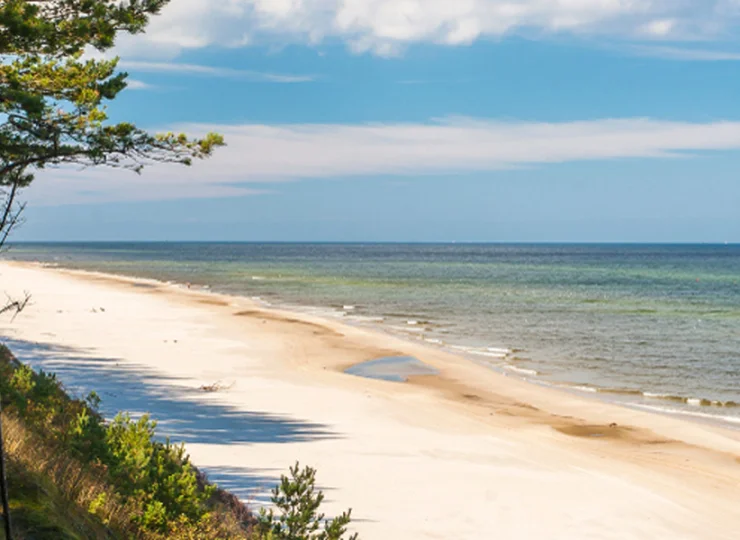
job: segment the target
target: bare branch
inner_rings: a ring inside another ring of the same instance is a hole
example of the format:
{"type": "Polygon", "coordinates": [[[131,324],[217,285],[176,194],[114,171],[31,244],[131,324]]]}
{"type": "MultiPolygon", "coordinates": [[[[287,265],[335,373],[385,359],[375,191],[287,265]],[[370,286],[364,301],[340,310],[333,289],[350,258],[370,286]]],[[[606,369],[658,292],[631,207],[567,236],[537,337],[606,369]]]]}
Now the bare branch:
{"type": "Polygon", "coordinates": [[[13,182],[10,187],[10,189],[5,195],[5,199],[0,210],[2,216],[0,219],[0,251],[4,246],[10,234],[22,221],[21,217],[26,205],[25,203],[18,204],[16,200],[20,189],[19,183],[13,182]]]}
{"type": "Polygon", "coordinates": [[[0,308],[0,316],[6,312],[15,311],[11,320],[12,321],[16,318],[18,314],[24,310],[30,302],[31,296],[27,291],[24,291],[24,298],[21,300],[13,300],[10,296],[6,295],[8,301],[4,307],[0,308]]]}
{"type": "Polygon", "coordinates": [[[0,222],[0,231],[4,230],[9,219],[12,211],[12,209],[17,191],[17,184],[13,183],[10,193],[7,198],[3,212],[3,216],[0,222]]]}
{"type": "Polygon", "coordinates": [[[18,205],[17,209],[11,215],[6,227],[0,231],[0,251],[2,251],[9,235],[14,230],[24,221],[21,217],[26,207],[26,202],[18,205]]]}

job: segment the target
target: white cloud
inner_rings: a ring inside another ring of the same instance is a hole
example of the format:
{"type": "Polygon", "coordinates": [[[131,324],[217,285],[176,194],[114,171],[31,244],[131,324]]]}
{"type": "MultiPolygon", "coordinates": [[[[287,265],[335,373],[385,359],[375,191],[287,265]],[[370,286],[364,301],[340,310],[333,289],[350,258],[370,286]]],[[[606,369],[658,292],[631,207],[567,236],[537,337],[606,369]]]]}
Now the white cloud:
{"type": "Polygon", "coordinates": [[[193,64],[166,62],[134,61],[123,60],[118,63],[120,68],[137,72],[182,73],[188,74],[205,75],[213,77],[238,78],[261,82],[285,83],[308,82],[316,79],[313,75],[297,75],[262,72],[221,67],[216,67],[193,64]]]}
{"type": "Polygon", "coordinates": [[[175,0],[167,6],[159,17],[155,17],[145,35],[128,37],[121,44],[126,53],[146,56],[173,57],[179,50],[213,45],[236,47],[251,43],[285,44],[292,43],[316,44],[326,40],[340,39],[356,51],[370,50],[380,54],[394,54],[408,44],[426,42],[454,45],[467,44],[482,38],[494,38],[513,33],[539,34],[544,33],[585,34],[629,38],[674,39],[714,37],[735,29],[740,21],[739,0],[175,0]]]}
{"type": "Polygon", "coordinates": [[[27,193],[34,204],[54,205],[77,202],[223,197],[253,194],[257,184],[315,178],[347,179],[360,176],[389,175],[420,176],[441,173],[460,173],[499,170],[523,165],[626,158],[668,158],[694,151],[721,150],[740,150],[740,122],[686,123],[639,119],[614,119],[561,123],[505,122],[468,119],[463,118],[425,124],[315,125],[192,125],[175,127],[196,134],[212,130],[225,134],[228,146],[218,150],[213,158],[189,168],[167,165],[154,166],[139,176],[126,171],[99,169],[79,171],[44,171],[27,193]]]}
{"type": "Polygon", "coordinates": [[[126,82],[127,82],[127,89],[136,90],[140,90],[149,89],[153,88],[153,86],[143,81],[128,78],[126,82]]]}
{"type": "Polygon", "coordinates": [[[672,19],[664,19],[652,21],[645,25],[644,29],[647,34],[651,36],[662,37],[670,35],[676,26],[676,21],[672,19]]]}

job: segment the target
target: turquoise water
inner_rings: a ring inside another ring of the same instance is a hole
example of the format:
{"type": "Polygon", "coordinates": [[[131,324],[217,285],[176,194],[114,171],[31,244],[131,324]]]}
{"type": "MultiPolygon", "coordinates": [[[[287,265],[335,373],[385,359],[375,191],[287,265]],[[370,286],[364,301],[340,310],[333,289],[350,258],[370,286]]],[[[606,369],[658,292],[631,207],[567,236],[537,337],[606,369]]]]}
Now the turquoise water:
{"type": "Polygon", "coordinates": [[[51,262],[69,267],[98,270],[203,285],[220,292],[258,297],[263,301],[316,312],[357,324],[378,326],[390,332],[464,353],[492,368],[542,384],[561,385],[640,407],[740,423],[740,282],[740,245],[519,245],[285,244],[156,243],[144,244],[16,244],[5,258],[51,262]]]}

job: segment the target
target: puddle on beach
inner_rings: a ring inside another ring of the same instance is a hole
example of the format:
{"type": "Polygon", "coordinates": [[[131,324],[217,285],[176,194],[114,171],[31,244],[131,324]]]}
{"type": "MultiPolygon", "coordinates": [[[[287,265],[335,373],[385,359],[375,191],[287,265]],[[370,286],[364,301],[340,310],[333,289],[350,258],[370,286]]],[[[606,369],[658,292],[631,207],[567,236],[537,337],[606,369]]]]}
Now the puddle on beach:
{"type": "Polygon", "coordinates": [[[355,365],[345,370],[345,373],[362,377],[397,382],[406,382],[409,376],[426,375],[435,375],[439,373],[438,370],[428,365],[413,357],[405,356],[397,357],[386,357],[363,362],[355,365]]]}
{"type": "Polygon", "coordinates": [[[136,288],[151,289],[156,289],[157,285],[149,283],[139,282],[132,282],[131,285],[136,288]]]}

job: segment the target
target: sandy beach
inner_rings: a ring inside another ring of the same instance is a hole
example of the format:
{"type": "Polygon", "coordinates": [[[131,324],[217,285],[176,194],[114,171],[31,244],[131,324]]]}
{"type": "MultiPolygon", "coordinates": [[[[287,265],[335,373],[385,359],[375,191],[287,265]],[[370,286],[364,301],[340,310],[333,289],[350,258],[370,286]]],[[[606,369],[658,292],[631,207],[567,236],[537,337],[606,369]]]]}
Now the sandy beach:
{"type": "Polygon", "coordinates": [[[341,322],[261,307],[246,298],[223,296],[158,282],[5,262],[0,263],[0,289],[12,296],[31,293],[31,304],[13,320],[7,315],[0,320],[0,336],[21,360],[54,373],[74,392],[98,391],[105,411],[151,412],[162,434],[185,443],[194,463],[207,472],[211,479],[255,506],[269,502],[269,489],[295,460],[317,468],[329,515],[352,507],[353,527],[365,539],[391,540],[440,539],[735,539],[740,526],[740,432],[626,408],[539,386],[501,375],[458,355],[341,322]],[[410,355],[437,369],[439,374],[413,377],[406,383],[373,380],[342,373],[348,367],[377,357],[410,355]],[[203,392],[202,385],[220,385],[218,392],[203,392]]]}

